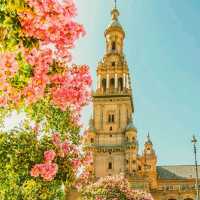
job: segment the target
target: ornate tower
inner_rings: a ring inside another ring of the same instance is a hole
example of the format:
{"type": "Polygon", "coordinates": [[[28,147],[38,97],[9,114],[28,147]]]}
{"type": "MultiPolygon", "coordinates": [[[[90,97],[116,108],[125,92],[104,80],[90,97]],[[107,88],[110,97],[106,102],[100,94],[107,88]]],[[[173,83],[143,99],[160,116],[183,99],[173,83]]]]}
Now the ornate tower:
{"type": "Polygon", "coordinates": [[[134,109],[130,77],[128,66],[124,54],[124,45],[125,33],[118,19],[119,12],[115,5],[114,9],[111,12],[112,20],[105,32],[106,49],[103,59],[98,63],[97,70],[97,87],[93,94],[93,115],[89,123],[89,127],[83,137],[83,144],[85,149],[93,153],[94,163],[89,167],[89,171],[97,178],[110,175],[116,175],[122,173],[128,178],[129,182],[133,188],[142,189],[151,192],[155,200],[177,199],[190,200],[195,199],[195,171],[193,166],[157,166],[157,157],[151,140],[149,134],[145,143],[142,155],[138,155],[137,130],[133,123],[134,113],[134,109]]]}
{"type": "Polygon", "coordinates": [[[156,169],[157,161],[157,157],[155,152],[153,148],[153,144],[150,138],[150,136],[148,133],[147,140],[145,143],[144,152],[143,151],[142,161],[144,168],[144,174],[147,178],[150,185],[150,188],[153,189],[157,188],[157,167],[156,169]]]}
{"type": "Polygon", "coordinates": [[[132,119],[134,111],[134,107],[132,97],[132,91],[131,89],[129,72],[123,49],[124,45],[125,33],[118,19],[119,15],[119,12],[115,5],[111,12],[112,20],[108,27],[106,28],[105,33],[106,48],[104,58],[98,63],[97,72],[97,88],[93,95],[93,119],[90,120],[90,126],[84,137],[84,142],[85,146],[88,150],[92,151],[94,156],[93,171],[91,171],[96,177],[100,177],[110,175],[115,175],[120,173],[129,174],[135,174],[138,168],[137,163],[138,146],[137,139],[137,131],[133,124],[132,119]]]}

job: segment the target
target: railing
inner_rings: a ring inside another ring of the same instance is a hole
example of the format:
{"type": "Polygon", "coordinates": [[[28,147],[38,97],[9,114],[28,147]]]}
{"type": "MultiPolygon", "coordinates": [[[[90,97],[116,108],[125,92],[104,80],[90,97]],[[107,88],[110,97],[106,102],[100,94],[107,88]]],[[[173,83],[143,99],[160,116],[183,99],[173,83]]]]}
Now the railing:
{"type": "MultiPolygon", "coordinates": [[[[169,185],[161,186],[160,185],[159,190],[164,191],[180,191],[191,190],[195,190],[195,185],[192,185],[186,184],[184,185],[169,185]]],[[[199,187],[200,189],[200,184],[199,187]]]]}
{"type": "Polygon", "coordinates": [[[98,96],[107,95],[105,96],[109,95],[111,96],[114,95],[131,95],[131,90],[129,89],[120,90],[114,89],[106,89],[105,91],[101,90],[93,91],[92,94],[94,96],[98,96]]]}
{"type": "Polygon", "coordinates": [[[120,148],[134,147],[138,146],[138,142],[136,141],[131,141],[133,142],[129,141],[125,141],[127,142],[124,142],[120,144],[109,144],[93,143],[83,145],[86,147],[93,148],[100,148],[111,149],[115,148],[117,148],[115,149],[120,148]]]}

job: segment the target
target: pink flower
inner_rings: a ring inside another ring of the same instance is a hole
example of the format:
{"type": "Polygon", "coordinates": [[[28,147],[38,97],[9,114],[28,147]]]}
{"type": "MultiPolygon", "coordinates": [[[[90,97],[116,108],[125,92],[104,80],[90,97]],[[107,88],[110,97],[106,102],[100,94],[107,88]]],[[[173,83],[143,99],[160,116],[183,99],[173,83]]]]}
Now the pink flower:
{"type": "Polygon", "coordinates": [[[38,177],[40,174],[40,164],[36,164],[31,170],[31,176],[36,177],[38,177]]]}
{"type": "Polygon", "coordinates": [[[48,150],[50,151],[45,151],[44,154],[44,162],[47,163],[51,163],[54,159],[56,156],[56,152],[55,154],[54,150],[48,150]]]}
{"type": "Polygon", "coordinates": [[[62,149],[64,153],[65,154],[69,153],[70,149],[70,146],[68,142],[66,141],[62,143],[62,149]]]}
{"type": "Polygon", "coordinates": [[[46,163],[42,165],[41,170],[41,176],[44,180],[49,181],[53,180],[56,175],[56,174],[58,170],[58,165],[54,163],[46,163]]]}
{"type": "Polygon", "coordinates": [[[85,66],[74,66],[67,71],[65,75],[61,76],[61,75],[56,76],[55,74],[51,79],[51,81],[53,81],[58,84],[56,84],[51,90],[52,98],[53,103],[59,107],[64,111],[68,108],[69,108],[73,111],[75,111],[75,116],[79,116],[80,111],[82,106],[83,106],[88,103],[91,97],[90,88],[92,82],[91,77],[89,74],[89,69],[88,67],[84,65],[85,66]]]}
{"type": "Polygon", "coordinates": [[[71,162],[74,170],[78,170],[76,169],[80,168],[81,164],[81,161],[78,159],[73,159],[71,162]]]}
{"type": "Polygon", "coordinates": [[[17,56],[13,53],[5,52],[7,53],[0,54],[0,71],[2,71],[4,75],[6,75],[8,77],[13,77],[18,70],[19,67],[17,62],[15,58],[17,56]]]}
{"type": "Polygon", "coordinates": [[[61,56],[64,60],[69,61],[71,57],[69,50],[74,46],[74,42],[81,36],[85,33],[82,25],[79,24],[72,21],[72,19],[76,14],[76,8],[74,2],[71,0],[65,0],[61,1],[53,0],[46,0],[42,1],[34,0],[27,0],[29,5],[34,11],[29,10],[23,11],[19,14],[20,16],[20,21],[23,31],[26,35],[30,37],[34,37],[40,40],[43,45],[51,44],[54,50],[53,53],[54,57],[58,59],[61,56]]]}
{"type": "Polygon", "coordinates": [[[57,146],[58,146],[61,142],[60,134],[58,133],[54,133],[52,136],[52,140],[54,145],[57,146]]]}
{"type": "Polygon", "coordinates": [[[83,161],[82,161],[84,166],[89,165],[93,163],[93,156],[91,152],[88,153],[84,156],[83,161]]]}
{"type": "Polygon", "coordinates": [[[34,70],[34,75],[40,77],[47,74],[49,69],[49,66],[52,64],[53,60],[53,53],[51,49],[47,48],[39,49],[34,48],[30,51],[26,51],[25,53],[26,59],[28,62],[28,63],[32,65],[34,70]]]}
{"type": "Polygon", "coordinates": [[[36,177],[41,176],[45,181],[49,181],[53,180],[56,175],[56,174],[58,170],[58,165],[54,163],[46,163],[42,164],[36,164],[31,170],[31,176],[36,177]]]}

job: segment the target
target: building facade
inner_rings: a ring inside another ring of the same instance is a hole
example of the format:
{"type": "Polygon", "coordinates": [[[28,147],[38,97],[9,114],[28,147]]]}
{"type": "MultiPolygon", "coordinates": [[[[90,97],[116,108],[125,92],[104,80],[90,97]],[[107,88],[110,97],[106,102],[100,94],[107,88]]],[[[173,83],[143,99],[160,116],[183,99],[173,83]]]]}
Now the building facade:
{"type": "Polygon", "coordinates": [[[106,29],[105,34],[106,50],[103,59],[98,63],[97,70],[97,89],[93,93],[93,116],[89,123],[89,127],[83,138],[84,147],[88,151],[93,152],[94,161],[89,171],[97,178],[121,174],[128,178],[132,187],[146,190],[151,192],[155,200],[195,200],[196,193],[195,190],[195,170],[193,166],[157,166],[157,157],[149,134],[144,145],[143,155],[139,155],[138,150],[137,130],[133,123],[134,115],[134,107],[130,76],[127,62],[124,53],[124,45],[125,33],[119,21],[119,12],[116,7],[111,11],[112,21],[106,29]]]}

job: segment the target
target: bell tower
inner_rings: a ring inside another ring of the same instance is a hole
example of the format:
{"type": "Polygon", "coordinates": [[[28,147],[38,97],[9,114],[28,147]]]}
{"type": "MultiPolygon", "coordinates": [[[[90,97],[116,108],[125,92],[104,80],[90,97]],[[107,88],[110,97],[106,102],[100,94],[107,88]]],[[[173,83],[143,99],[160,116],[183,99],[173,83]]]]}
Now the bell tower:
{"type": "Polygon", "coordinates": [[[118,19],[120,14],[116,6],[111,10],[111,22],[106,29],[104,34],[106,46],[103,58],[98,64],[97,69],[97,86],[96,91],[93,92],[93,117],[90,121],[89,129],[84,136],[84,145],[87,150],[93,152],[94,161],[93,166],[91,171],[97,178],[110,175],[114,175],[122,173],[125,174],[135,174],[137,169],[137,156],[138,152],[137,131],[133,124],[134,104],[133,106],[132,91],[130,81],[130,76],[127,62],[124,53],[124,45],[125,33],[118,19]]]}

